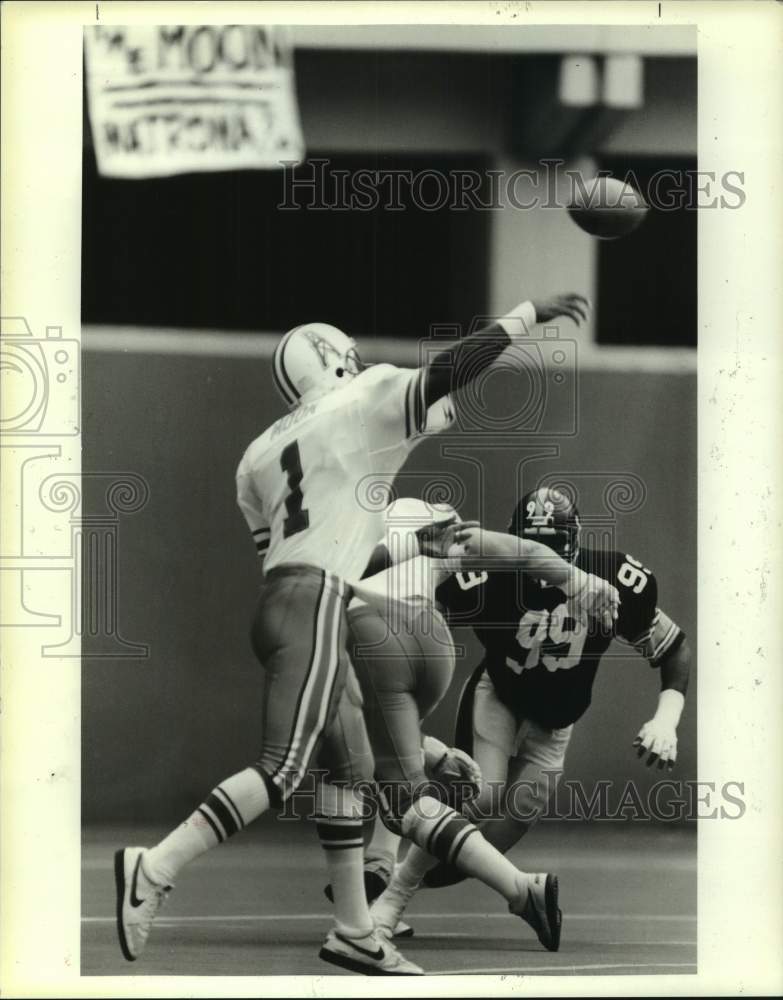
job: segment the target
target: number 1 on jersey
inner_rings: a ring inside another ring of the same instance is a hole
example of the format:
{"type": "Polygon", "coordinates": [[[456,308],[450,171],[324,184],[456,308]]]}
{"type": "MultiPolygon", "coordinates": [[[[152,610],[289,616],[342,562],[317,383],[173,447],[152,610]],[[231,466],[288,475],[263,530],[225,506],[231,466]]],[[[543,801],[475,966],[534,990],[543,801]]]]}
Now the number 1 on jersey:
{"type": "Polygon", "coordinates": [[[280,456],[280,466],[287,475],[287,482],[290,493],[285,500],[288,515],[283,522],[283,537],[287,538],[309,527],[309,511],[302,508],[303,494],[300,485],[303,475],[298,442],[294,441],[284,448],[280,456]]]}

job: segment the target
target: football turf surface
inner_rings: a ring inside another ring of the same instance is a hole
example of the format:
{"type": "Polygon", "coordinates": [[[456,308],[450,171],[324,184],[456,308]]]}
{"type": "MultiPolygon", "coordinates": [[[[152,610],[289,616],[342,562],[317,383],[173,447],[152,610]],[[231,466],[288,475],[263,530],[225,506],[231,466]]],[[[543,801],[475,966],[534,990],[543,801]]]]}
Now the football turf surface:
{"type": "MultiPolygon", "coordinates": [[[[505,902],[481,884],[471,880],[446,889],[419,891],[406,917],[416,930],[414,938],[398,942],[404,954],[431,974],[527,974],[531,975],[684,974],[696,972],[696,829],[650,825],[543,823],[509,855],[519,867],[531,871],[547,871],[559,874],[563,927],[561,950],[553,955],[542,949],[529,927],[507,913],[505,902]]],[[[154,843],[167,828],[92,827],[85,830],[83,846],[81,974],[86,975],[335,975],[341,971],[319,960],[317,954],[330,922],[330,907],[323,894],[324,867],[314,828],[306,823],[266,821],[196,861],[181,875],[175,892],[155,923],[146,952],[133,964],[122,959],[115,930],[113,851],[120,846],[154,843]]]]}

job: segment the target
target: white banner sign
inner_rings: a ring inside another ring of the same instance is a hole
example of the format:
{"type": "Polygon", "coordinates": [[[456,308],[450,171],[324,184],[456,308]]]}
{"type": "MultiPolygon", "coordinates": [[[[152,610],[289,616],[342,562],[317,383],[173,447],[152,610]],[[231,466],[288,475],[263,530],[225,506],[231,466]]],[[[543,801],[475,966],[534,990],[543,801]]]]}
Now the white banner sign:
{"type": "Polygon", "coordinates": [[[282,162],[300,161],[305,153],[296,100],[291,49],[285,29],[279,26],[139,26],[95,26],[85,30],[87,89],[91,124],[99,171],[106,176],[136,178],[170,175],[187,172],[280,167],[282,162]]]}

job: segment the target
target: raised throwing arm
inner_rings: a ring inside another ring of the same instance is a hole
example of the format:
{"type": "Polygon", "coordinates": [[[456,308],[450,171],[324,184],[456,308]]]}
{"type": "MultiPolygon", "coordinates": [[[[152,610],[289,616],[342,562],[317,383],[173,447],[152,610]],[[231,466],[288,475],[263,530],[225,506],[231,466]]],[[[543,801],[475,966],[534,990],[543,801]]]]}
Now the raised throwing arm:
{"type": "Polygon", "coordinates": [[[590,304],[587,298],[577,293],[566,293],[539,300],[523,302],[505,316],[459,341],[455,347],[446,349],[434,357],[423,371],[422,389],[425,406],[429,407],[437,400],[467,384],[493,363],[507,348],[526,335],[536,323],[549,322],[561,316],[571,318],[578,326],[587,319],[590,304]]]}

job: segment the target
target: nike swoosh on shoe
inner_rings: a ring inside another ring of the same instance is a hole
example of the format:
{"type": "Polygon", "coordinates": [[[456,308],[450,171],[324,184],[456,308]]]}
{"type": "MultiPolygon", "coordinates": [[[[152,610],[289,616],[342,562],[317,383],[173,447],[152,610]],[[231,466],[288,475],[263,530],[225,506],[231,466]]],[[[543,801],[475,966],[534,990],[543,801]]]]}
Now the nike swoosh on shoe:
{"type": "Polygon", "coordinates": [[[359,945],[352,939],[344,936],[338,932],[336,932],[336,937],[353,948],[360,953],[375,960],[381,960],[384,956],[384,950],[380,947],[375,951],[364,948],[359,945]]]}

